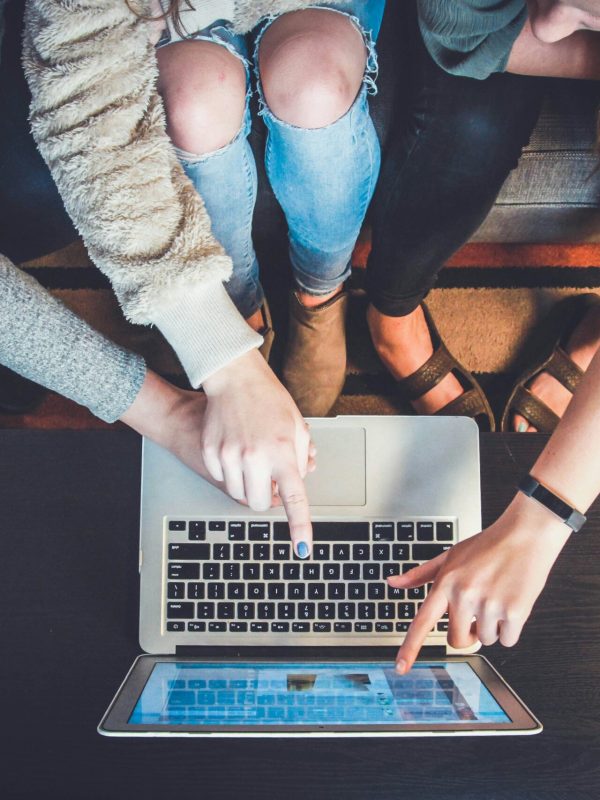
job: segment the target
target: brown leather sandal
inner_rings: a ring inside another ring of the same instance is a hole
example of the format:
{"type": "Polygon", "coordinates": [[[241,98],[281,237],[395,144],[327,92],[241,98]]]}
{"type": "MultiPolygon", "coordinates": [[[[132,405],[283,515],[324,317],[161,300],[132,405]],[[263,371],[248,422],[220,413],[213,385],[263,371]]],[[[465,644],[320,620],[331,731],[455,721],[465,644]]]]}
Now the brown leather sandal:
{"type": "Polygon", "coordinates": [[[488,401],[480,385],[471,373],[463,367],[447,349],[440,336],[426,304],[422,302],[422,307],[432,340],[434,351],[432,356],[417,370],[406,378],[398,381],[398,388],[411,403],[438,385],[448,374],[453,373],[465,390],[464,393],[437,411],[434,415],[445,416],[467,416],[475,419],[482,431],[495,431],[495,419],[488,401]]]}
{"type": "Polygon", "coordinates": [[[532,365],[523,372],[514,386],[504,409],[501,421],[501,432],[512,432],[511,422],[513,415],[519,414],[541,433],[551,433],[561,419],[545,403],[527,388],[527,384],[544,371],[548,373],[573,394],[584,373],[578,365],[573,361],[565,350],[568,340],[579,323],[591,308],[600,306],[600,296],[590,293],[566,298],[554,307],[542,325],[546,333],[545,342],[537,348],[537,355],[532,365]],[[547,327],[551,331],[548,335],[547,327]]]}

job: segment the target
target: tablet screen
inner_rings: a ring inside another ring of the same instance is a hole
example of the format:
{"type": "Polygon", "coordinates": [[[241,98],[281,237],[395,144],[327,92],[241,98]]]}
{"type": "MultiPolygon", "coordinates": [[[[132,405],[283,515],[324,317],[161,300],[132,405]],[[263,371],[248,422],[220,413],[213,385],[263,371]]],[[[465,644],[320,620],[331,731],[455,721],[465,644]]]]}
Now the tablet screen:
{"type": "Polygon", "coordinates": [[[129,725],[243,726],[354,725],[420,725],[449,723],[454,726],[499,723],[511,723],[510,719],[468,663],[455,661],[418,662],[407,676],[397,675],[391,663],[363,662],[328,663],[298,662],[218,664],[173,661],[155,664],[129,719],[129,725]]]}

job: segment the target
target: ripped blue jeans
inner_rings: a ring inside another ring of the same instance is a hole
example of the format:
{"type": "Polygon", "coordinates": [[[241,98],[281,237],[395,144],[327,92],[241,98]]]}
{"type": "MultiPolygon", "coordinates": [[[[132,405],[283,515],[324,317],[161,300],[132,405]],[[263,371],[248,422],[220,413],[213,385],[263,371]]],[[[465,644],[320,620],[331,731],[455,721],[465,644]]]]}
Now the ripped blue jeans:
{"type": "MultiPolygon", "coordinates": [[[[260,111],[268,132],[265,158],[267,174],[274,192],[285,214],[288,225],[291,263],[297,288],[313,296],[328,295],[349,276],[351,255],[376,184],[380,167],[380,145],[369,113],[368,94],[374,92],[377,66],[374,44],[380,29],[386,0],[350,0],[330,8],[350,17],[363,34],[369,52],[363,85],[355,101],[346,114],[329,126],[312,130],[295,127],[275,117],[264,100],[256,66],[260,111]]],[[[251,127],[250,98],[250,64],[247,37],[235,35],[227,25],[220,21],[191,38],[211,41],[224,46],[242,60],[247,69],[248,97],[242,128],[232,142],[217,151],[200,156],[177,149],[182,166],[203,199],[211,220],[213,232],[233,261],[233,273],[225,288],[246,320],[262,306],[264,296],[259,277],[259,267],[252,240],[252,220],[257,188],[256,164],[247,138],[251,127]]],[[[268,17],[254,34],[255,45],[253,59],[255,65],[262,35],[276,17],[268,17]]],[[[315,3],[313,7],[326,8],[326,4],[315,3]]]]}

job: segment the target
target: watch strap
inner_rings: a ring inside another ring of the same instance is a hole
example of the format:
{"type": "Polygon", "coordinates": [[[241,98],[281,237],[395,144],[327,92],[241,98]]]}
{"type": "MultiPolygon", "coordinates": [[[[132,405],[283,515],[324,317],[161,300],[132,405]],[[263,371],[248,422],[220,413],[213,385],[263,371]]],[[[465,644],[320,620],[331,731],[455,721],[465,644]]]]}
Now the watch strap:
{"type": "Polygon", "coordinates": [[[579,531],[586,521],[586,517],[530,475],[526,475],[518,484],[518,489],[527,496],[532,498],[545,507],[558,517],[569,527],[575,532],[579,531]]]}

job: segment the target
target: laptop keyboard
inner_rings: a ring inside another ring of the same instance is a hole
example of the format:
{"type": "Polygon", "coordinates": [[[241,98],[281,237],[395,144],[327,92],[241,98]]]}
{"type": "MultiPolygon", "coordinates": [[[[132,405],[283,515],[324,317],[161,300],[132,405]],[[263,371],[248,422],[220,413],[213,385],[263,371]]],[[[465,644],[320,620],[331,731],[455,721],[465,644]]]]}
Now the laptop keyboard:
{"type": "MultiPolygon", "coordinates": [[[[166,630],[173,633],[340,634],[404,634],[426,596],[427,586],[405,590],[388,587],[385,578],[402,573],[450,548],[455,540],[454,520],[313,521],[313,552],[308,560],[299,560],[293,552],[287,522],[171,518],[166,521],[167,547],[164,617],[166,630]]],[[[447,632],[447,619],[436,624],[438,633],[447,632]]]]}

